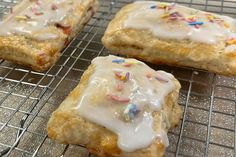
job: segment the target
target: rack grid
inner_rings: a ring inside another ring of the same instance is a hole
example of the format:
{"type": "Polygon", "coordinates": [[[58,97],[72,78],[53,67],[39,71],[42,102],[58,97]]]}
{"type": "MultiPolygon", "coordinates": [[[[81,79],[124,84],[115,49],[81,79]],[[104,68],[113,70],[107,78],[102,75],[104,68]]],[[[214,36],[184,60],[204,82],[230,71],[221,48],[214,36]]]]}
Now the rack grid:
{"type": "MultiPolygon", "coordinates": [[[[121,7],[133,1],[131,0],[100,0],[100,9],[84,28],[70,43],[62,52],[61,58],[54,66],[44,73],[35,72],[22,66],[16,65],[0,59],[0,156],[9,157],[79,157],[95,157],[95,155],[91,154],[82,146],[68,145],[59,144],[47,138],[46,125],[51,113],[55,110],[68,94],[78,83],[82,74],[95,56],[108,55],[109,53],[103,46],[101,42],[101,38],[109,22],[121,7]]],[[[181,83],[182,87],[180,95],[179,102],[184,112],[182,120],[177,128],[170,131],[168,135],[171,145],[167,148],[166,157],[178,156],[185,157],[189,156],[230,157],[236,156],[236,116],[235,112],[236,104],[236,77],[227,77],[199,70],[188,68],[180,68],[165,66],[159,66],[148,64],[155,69],[161,69],[173,73],[181,83]]],[[[165,0],[168,2],[174,2],[195,8],[235,17],[236,19],[236,0],[165,0]]],[[[19,2],[12,0],[0,0],[0,17],[7,13],[11,7],[19,2]]]]}

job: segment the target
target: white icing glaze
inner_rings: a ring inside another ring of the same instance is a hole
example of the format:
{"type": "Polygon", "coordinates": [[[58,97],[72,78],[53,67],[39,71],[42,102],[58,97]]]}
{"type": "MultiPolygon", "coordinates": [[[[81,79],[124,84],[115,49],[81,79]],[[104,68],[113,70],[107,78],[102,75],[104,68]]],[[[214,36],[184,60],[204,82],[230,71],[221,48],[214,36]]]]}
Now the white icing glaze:
{"type": "Polygon", "coordinates": [[[29,36],[36,39],[41,40],[47,40],[54,39],[58,38],[58,35],[54,33],[48,33],[48,26],[59,24],[61,26],[66,27],[68,26],[68,22],[66,18],[73,9],[74,9],[75,3],[80,3],[80,0],[66,1],[68,0],[24,0],[24,1],[20,3],[17,7],[13,9],[13,13],[1,22],[0,23],[0,36],[3,36],[15,34],[29,36]],[[43,35],[34,35],[38,32],[42,32],[43,30],[43,35]]]}
{"type": "Polygon", "coordinates": [[[153,126],[153,119],[152,112],[160,110],[166,96],[175,89],[175,85],[173,81],[173,76],[163,71],[155,71],[143,63],[134,59],[125,59],[125,63],[113,63],[112,61],[123,58],[112,56],[108,56],[106,57],[97,57],[92,62],[95,66],[95,71],[90,78],[88,85],[82,95],[77,108],[81,116],[82,116],[89,120],[107,128],[118,135],[118,145],[120,149],[127,152],[131,152],[139,149],[148,147],[152,143],[154,139],[159,138],[162,143],[168,146],[168,139],[164,130],[160,127],[158,130],[154,131],[153,126]],[[135,104],[139,111],[135,118],[130,121],[126,121],[124,118],[123,112],[129,104],[135,104]],[[122,72],[126,75],[129,71],[129,78],[124,80],[115,75],[122,72]],[[122,88],[116,88],[122,83],[122,88]],[[111,96],[109,95],[117,95],[119,98],[111,96]]]}
{"type": "Polygon", "coordinates": [[[128,16],[126,21],[125,21],[123,26],[124,28],[147,29],[151,31],[154,35],[160,38],[166,39],[183,40],[188,40],[205,43],[209,44],[213,44],[217,42],[217,41],[221,39],[226,40],[231,33],[232,35],[232,29],[235,28],[235,20],[229,17],[217,15],[217,17],[223,20],[228,24],[228,28],[223,25],[215,22],[210,22],[207,17],[205,12],[199,11],[179,5],[175,5],[171,10],[167,11],[164,9],[159,8],[151,9],[150,6],[157,6],[161,4],[159,2],[149,1],[139,1],[134,3],[137,5],[134,10],[135,11],[131,11],[128,16]],[[186,20],[170,20],[163,18],[163,14],[172,13],[174,12],[178,12],[185,18],[191,15],[197,15],[197,21],[205,23],[198,28],[193,27],[195,26],[190,26],[186,20]]]}

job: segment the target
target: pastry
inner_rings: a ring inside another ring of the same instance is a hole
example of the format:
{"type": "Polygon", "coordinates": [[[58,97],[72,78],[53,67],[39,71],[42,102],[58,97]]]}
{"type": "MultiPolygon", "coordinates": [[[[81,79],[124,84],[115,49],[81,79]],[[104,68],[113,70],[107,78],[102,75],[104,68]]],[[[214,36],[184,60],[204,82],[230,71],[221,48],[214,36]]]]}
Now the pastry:
{"type": "Polygon", "coordinates": [[[79,84],[63,102],[59,107],[52,115],[48,123],[48,136],[62,143],[69,144],[76,144],[84,146],[94,153],[100,156],[131,157],[159,157],[163,156],[165,149],[168,145],[167,131],[171,128],[176,126],[181,118],[182,112],[177,102],[180,86],[179,82],[170,74],[163,71],[155,71],[140,61],[133,59],[128,59],[112,56],[96,57],[83,75],[79,84]]]}
{"type": "Polygon", "coordinates": [[[58,59],[60,55],[60,52],[65,46],[81,29],[98,9],[98,0],[24,0],[10,10],[12,11],[0,22],[0,59],[8,60],[20,64],[28,66],[37,71],[44,71],[53,65],[58,59]]]}
{"type": "Polygon", "coordinates": [[[166,64],[171,65],[192,67],[226,75],[236,75],[236,20],[226,16],[219,15],[190,8],[172,3],[163,3],[151,1],[137,1],[122,8],[116,15],[109,25],[102,40],[105,47],[111,51],[112,53],[130,56],[157,64],[166,64]]]}

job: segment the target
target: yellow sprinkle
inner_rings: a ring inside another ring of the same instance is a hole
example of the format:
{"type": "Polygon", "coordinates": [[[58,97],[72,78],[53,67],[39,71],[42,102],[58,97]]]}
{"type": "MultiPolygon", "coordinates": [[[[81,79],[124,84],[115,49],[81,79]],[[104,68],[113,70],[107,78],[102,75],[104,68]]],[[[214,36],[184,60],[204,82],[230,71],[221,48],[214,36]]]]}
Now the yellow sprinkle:
{"type": "Polygon", "coordinates": [[[139,63],[136,61],[128,61],[128,63],[133,64],[139,63]]]}
{"type": "Polygon", "coordinates": [[[207,15],[208,20],[213,20],[214,18],[215,17],[211,15],[207,15]]]}
{"type": "Polygon", "coordinates": [[[192,16],[188,16],[187,19],[192,19],[196,18],[196,15],[190,15],[192,16]]]}
{"type": "Polygon", "coordinates": [[[169,17],[169,14],[164,14],[160,17],[165,18],[169,17]]]}
{"type": "Polygon", "coordinates": [[[230,26],[228,23],[224,22],[224,26],[225,28],[229,28],[230,26]]]}
{"type": "Polygon", "coordinates": [[[236,44],[236,39],[230,39],[232,40],[228,40],[227,43],[227,44],[232,45],[236,44]]]}
{"type": "Polygon", "coordinates": [[[158,7],[161,8],[165,8],[169,5],[166,3],[160,3],[158,7]]]}
{"type": "Polygon", "coordinates": [[[121,77],[122,82],[123,81],[127,79],[126,78],[123,74],[121,77]]]}
{"type": "Polygon", "coordinates": [[[16,16],[14,17],[18,20],[27,20],[27,17],[25,16],[16,16]]]}

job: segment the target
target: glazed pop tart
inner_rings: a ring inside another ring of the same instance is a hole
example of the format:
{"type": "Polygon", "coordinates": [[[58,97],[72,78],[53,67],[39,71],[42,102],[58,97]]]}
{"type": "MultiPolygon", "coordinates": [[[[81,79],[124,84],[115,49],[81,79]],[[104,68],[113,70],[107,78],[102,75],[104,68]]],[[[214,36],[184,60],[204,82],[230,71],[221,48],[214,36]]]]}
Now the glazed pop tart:
{"type": "Polygon", "coordinates": [[[69,41],[78,33],[94,14],[98,9],[99,4],[97,0],[23,0],[18,4],[12,8],[10,13],[0,22],[0,59],[2,59],[30,67],[36,71],[44,71],[53,66],[60,56],[60,52],[64,47],[68,45],[69,41]]]}
{"type": "Polygon", "coordinates": [[[84,146],[94,153],[102,157],[106,156],[127,157],[159,157],[163,156],[165,149],[169,144],[167,133],[169,129],[178,125],[182,114],[180,107],[177,102],[179,94],[180,85],[173,75],[163,71],[155,71],[142,62],[135,59],[127,59],[110,55],[105,57],[96,57],[83,75],[78,85],[62,103],[58,109],[53,113],[48,123],[48,133],[49,137],[62,143],[69,144],[75,144],[84,146]]]}
{"type": "Polygon", "coordinates": [[[102,40],[106,48],[115,54],[120,54],[133,57],[157,64],[164,64],[190,67],[207,70],[213,72],[226,75],[236,75],[236,20],[230,17],[202,11],[183,6],[173,3],[164,3],[152,1],[137,1],[122,8],[110,23],[102,40]]]}

